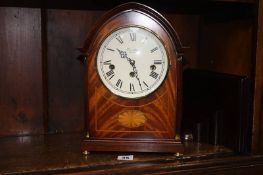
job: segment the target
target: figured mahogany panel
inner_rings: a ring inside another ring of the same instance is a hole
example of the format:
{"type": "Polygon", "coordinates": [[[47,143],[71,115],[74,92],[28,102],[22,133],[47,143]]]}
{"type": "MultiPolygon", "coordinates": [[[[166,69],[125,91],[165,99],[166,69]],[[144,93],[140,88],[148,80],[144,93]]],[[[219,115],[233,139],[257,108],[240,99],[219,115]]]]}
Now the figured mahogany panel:
{"type": "Polygon", "coordinates": [[[48,100],[49,126],[49,132],[71,132],[82,131],[84,128],[84,82],[83,84],[85,66],[76,59],[80,53],[78,49],[85,39],[87,33],[94,24],[97,18],[101,15],[101,11],[83,11],[61,10],[47,10],[47,32],[48,70],[48,92],[49,96],[48,100]]]}
{"type": "MultiPolygon", "coordinates": [[[[87,68],[90,70],[89,77],[95,78],[89,83],[90,87],[94,87],[94,91],[90,89],[91,98],[89,108],[90,125],[95,127],[95,131],[89,133],[93,136],[101,138],[109,138],[116,134],[120,137],[131,137],[135,138],[139,136],[136,135],[144,136],[144,138],[174,138],[175,136],[174,130],[176,122],[174,117],[170,116],[176,116],[175,99],[176,97],[173,91],[176,91],[176,83],[170,83],[165,82],[160,89],[157,90],[156,95],[150,95],[149,97],[133,101],[124,99],[116,96],[112,96],[108,90],[101,84],[100,80],[97,76],[96,70],[93,70],[91,66],[87,68]]],[[[176,74],[175,71],[170,69],[169,74],[167,78],[172,82],[174,82],[172,75],[176,74]]],[[[95,65],[92,61],[90,65],[95,65]]]]}
{"type": "Polygon", "coordinates": [[[41,45],[41,14],[40,9],[20,8],[6,8],[0,7],[0,22],[1,20],[0,29],[0,136],[27,134],[39,134],[43,133],[43,97],[42,68],[41,45]]]}

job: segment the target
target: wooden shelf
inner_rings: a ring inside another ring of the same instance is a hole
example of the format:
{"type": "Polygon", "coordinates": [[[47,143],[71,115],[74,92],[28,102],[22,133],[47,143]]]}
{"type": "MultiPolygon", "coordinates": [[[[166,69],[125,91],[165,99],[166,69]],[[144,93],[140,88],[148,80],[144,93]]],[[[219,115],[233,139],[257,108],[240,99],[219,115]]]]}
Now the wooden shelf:
{"type": "Polygon", "coordinates": [[[233,167],[237,168],[242,166],[244,171],[252,165],[258,167],[254,171],[263,170],[263,156],[235,156],[232,151],[224,147],[205,144],[197,144],[193,143],[185,144],[185,150],[184,155],[178,157],[172,154],[140,153],[121,153],[125,155],[134,154],[134,160],[130,161],[121,161],[117,160],[118,153],[113,153],[93,152],[86,156],[83,155],[80,150],[80,146],[82,138],[82,134],[59,134],[57,135],[38,135],[32,136],[10,137],[1,138],[0,141],[0,169],[0,173],[7,174],[57,174],[70,173],[79,174],[83,173],[86,174],[90,173],[95,174],[135,174],[133,173],[140,174],[167,172],[196,172],[197,174],[206,172],[208,173],[220,171],[223,169],[230,171],[233,167]]]}
{"type": "Polygon", "coordinates": [[[215,160],[219,161],[220,157],[232,155],[233,154],[229,149],[219,146],[215,146],[204,144],[186,144],[185,146],[186,150],[183,156],[178,157],[172,154],[155,154],[147,153],[149,154],[138,153],[134,154],[134,161],[117,161],[117,153],[91,153],[85,157],[80,150],[81,139],[83,138],[81,134],[61,134],[59,135],[44,135],[13,137],[0,138],[0,159],[0,173],[14,174],[15,173],[30,173],[45,172],[50,173],[52,172],[61,173],[67,170],[67,172],[82,171],[99,171],[107,169],[109,171],[118,168],[130,167],[130,169],[139,165],[148,169],[154,165],[161,164],[161,165],[170,164],[178,168],[185,168],[195,162],[202,160],[206,162],[210,160],[215,160]]]}

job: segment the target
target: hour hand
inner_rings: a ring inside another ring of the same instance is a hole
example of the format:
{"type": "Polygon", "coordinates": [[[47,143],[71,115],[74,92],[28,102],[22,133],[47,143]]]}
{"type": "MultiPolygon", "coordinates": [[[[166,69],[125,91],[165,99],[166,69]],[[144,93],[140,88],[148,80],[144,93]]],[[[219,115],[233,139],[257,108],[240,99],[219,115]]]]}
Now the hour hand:
{"type": "Polygon", "coordinates": [[[122,59],[123,58],[127,58],[127,53],[124,51],[120,51],[122,50],[117,49],[122,59]]]}

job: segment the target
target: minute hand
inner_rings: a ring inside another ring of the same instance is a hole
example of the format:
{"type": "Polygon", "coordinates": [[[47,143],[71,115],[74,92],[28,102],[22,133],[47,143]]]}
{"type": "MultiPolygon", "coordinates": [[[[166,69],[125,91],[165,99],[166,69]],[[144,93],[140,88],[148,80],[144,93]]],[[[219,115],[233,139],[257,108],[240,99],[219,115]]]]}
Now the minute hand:
{"type": "Polygon", "coordinates": [[[133,68],[133,72],[135,73],[135,76],[138,81],[139,85],[142,91],[142,88],[140,80],[138,76],[138,72],[135,65],[135,61],[133,60],[132,59],[133,63],[134,64],[129,63],[131,64],[133,68]]]}
{"type": "Polygon", "coordinates": [[[142,88],[140,80],[138,76],[138,72],[136,66],[135,65],[135,61],[131,59],[128,57],[126,52],[124,51],[120,51],[122,50],[117,49],[121,57],[122,58],[126,58],[132,67],[133,69],[134,74],[135,72],[135,76],[138,81],[139,85],[142,91],[142,88]]]}

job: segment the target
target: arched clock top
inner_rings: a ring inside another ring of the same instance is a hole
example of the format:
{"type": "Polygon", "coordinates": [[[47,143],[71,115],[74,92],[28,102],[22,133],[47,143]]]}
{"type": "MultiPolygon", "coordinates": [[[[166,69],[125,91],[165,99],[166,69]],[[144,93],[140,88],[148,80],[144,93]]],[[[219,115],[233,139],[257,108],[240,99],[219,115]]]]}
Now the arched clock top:
{"type": "MultiPolygon", "coordinates": [[[[145,25],[145,21],[142,20],[144,19],[138,19],[144,16],[149,18],[156,22],[160,27],[161,25],[164,31],[168,34],[174,46],[174,50],[175,50],[178,57],[179,57],[184,54],[183,53],[182,48],[182,44],[178,35],[176,31],[170,23],[165,17],[155,10],[143,4],[138,3],[134,2],[130,2],[128,3],[122,4],[112,9],[103,15],[103,17],[97,21],[90,33],[85,41],[83,47],[79,50],[85,54],[89,54],[94,47],[94,43],[96,39],[101,32],[100,30],[111,21],[115,20],[115,23],[121,23],[118,25],[125,25],[125,23],[129,25],[145,25]],[[126,19],[120,19],[117,17],[121,16],[125,16],[126,14],[126,19]],[[138,14],[142,14],[143,15],[138,15],[138,14]],[[126,21],[121,21],[121,20],[125,20],[126,21]],[[136,16],[137,13],[137,18],[136,16]]],[[[112,31],[115,28],[111,28],[112,31]]]]}

